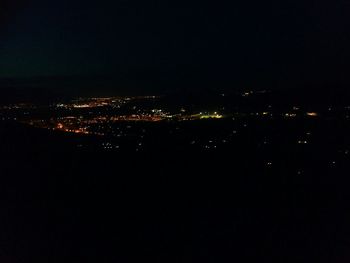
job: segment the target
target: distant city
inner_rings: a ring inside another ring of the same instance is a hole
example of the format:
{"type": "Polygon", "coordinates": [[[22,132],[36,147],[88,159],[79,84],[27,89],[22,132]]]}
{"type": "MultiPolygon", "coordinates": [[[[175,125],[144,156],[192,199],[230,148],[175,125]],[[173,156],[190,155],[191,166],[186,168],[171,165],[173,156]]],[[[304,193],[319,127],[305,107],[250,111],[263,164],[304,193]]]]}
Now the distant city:
{"type": "MultiPolygon", "coordinates": [[[[216,109],[196,109],[196,105],[168,105],[164,104],[164,98],[160,96],[138,96],[134,97],[77,98],[73,100],[46,105],[36,105],[32,103],[18,103],[0,106],[0,116],[1,120],[12,120],[35,127],[72,133],[77,133],[99,135],[109,135],[108,126],[116,123],[129,122],[177,122],[216,119],[229,119],[233,120],[243,118],[268,119],[280,119],[323,118],[337,118],[341,117],[350,118],[350,106],[344,107],[341,112],[335,112],[331,106],[321,109],[321,113],[317,111],[308,111],[300,105],[291,106],[289,110],[283,111],[270,105],[266,105],[264,110],[237,109],[236,111],[231,111],[225,104],[217,105],[216,109]]],[[[257,93],[269,93],[265,91],[256,92],[250,91],[241,93],[242,98],[253,96],[257,93]]],[[[225,93],[219,95],[225,98],[225,93]]]]}
{"type": "MultiPolygon", "coordinates": [[[[302,147],[311,146],[317,143],[317,136],[329,129],[328,124],[334,122],[341,122],[348,125],[350,118],[350,106],[346,105],[335,107],[331,105],[314,106],[281,102],[281,98],[266,90],[260,91],[244,91],[234,95],[221,93],[214,96],[208,96],[201,100],[167,96],[132,96],[80,98],[39,105],[28,102],[3,105],[0,109],[0,119],[4,121],[13,121],[25,126],[70,135],[77,137],[95,138],[91,140],[77,140],[76,147],[84,149],[100,149],[108,151],[118,151],[122,150],[141,151],[157,148],[178,149],[194,149],[204,151],[209,151],[233,149],[243,138],[255,142],[255,146],[267,149],[272,145],[279,145],[281,140],[285,143],[298,145],[302,147]],[[327,129],[321,129],[322,125],[326,125],[327,129]]],[[[350,150],[350,145],[345,144],[339,146],[339,151],[347,155],[350,150]]],[[[320,138],[324,144],[328,138],[320,138]]],[[[272,165],[271,161],[266,161],[266,165],[272,165]]]]}
{"type": "MultiPolygon", "coordinates": [[[[169,218],[177,222],[179,213],[184,218],[188,218],[197,202],[202,202],[203,207],[211,207],[210,198],[217,198],[217,207],[224,207],[219,221],[227,219],[227,212],[233,213],[232,218],[237,218],[236,210],[251,211],[257,210],[247,222],[250,230],[250,220],[257,220],[257,229],[266,231],[268,237],[272,230],[259,227],[262,219],[274,226],[284,218],[289,218],[290,213],[274,216],[288,204],[295,208],[308,202],[307,213],[318,206],[323,217],[323,208],[331,197],[337,202],[340,188],[347,194],[350,157],[350,101],[346,96],[333,98],[316,94],[248,90],[240,92],[184,93],[142,96],[79,97],[36,102],[26,101],[2,104],[0,108],[0,152],[9,180],[23,184],[19,197],[23,191],[33,191],[33,197],[58,195],[57,199],[67,195],[67,186],[76,201],[74,205],[86,200],[87,218],[91,218],[91,212],[100,216],[100,208],[115,212],[120,217],[120,204],[127,204],[125,222],[131,222],[130,211],[143,210],[135,218],[146,219],[150,208],[154,203],[153,211],[159,211],[158,221],[163,222],[163,209],[171,204],[176,208],[169,218]],[[317,206],[313,203],[315,194],[321,200],[317,206]],[[326,195],[324,189],[332,189],[334,193],[326,195]],[[272,214],[264,220],[266,210],[272,214]],[[36,192],[40,186],[43,190],[43,194],[36,192]],[[91,204],[95,204],[96,210],[91,210],[91,204]],[[110,195],[115,195],[116,199],[110,199],[110,195]],[[105,200],[112,200],[105,206],[105,200]],[[300,202],[295,204],[296,197],[300,202]]],[[[67,221],[74,213],[69,196],[62,207],[67,207],[67,221]]],[[[207,214],[217,217],[217,209],[213,207],[207,214]]],[[[293,227],[300,214],[296,214],[291,220],[293,227]]],[[[104,214],[102,226],[110,214],[104,214]]],[[[59,209],[56,216],[61,221],[59,209]]],[[[246,231],[242,231],[242,237],[246,237],[246,231]]],[[[125,236],[131,236],[128,229],[125,236]]],[[[310,224],[314,225],[314,220],[309,220],[310,224]]],[[[217,235],[212,240],[217,243],[217,235]]],[[[116,225],[114,218],[110,223],[116,225]]],[[[205,226],[212,227],[206,221],[205,226]]],[[[36,208],[42,210],[41,204],[36,208]]],[[[82,233],[86,233],[85,226],[82,233]]]]}

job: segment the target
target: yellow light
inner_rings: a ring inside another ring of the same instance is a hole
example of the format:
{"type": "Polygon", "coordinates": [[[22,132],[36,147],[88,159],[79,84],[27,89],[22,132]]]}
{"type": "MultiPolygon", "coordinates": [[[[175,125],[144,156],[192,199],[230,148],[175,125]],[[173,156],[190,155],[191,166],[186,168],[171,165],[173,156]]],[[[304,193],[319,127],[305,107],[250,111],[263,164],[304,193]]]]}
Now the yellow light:
{"type": "Polygon", "coordinates": [[[88,108],[91,106],[88,104],[83,104],[79,105],[73,105],[74,108],[88,108]]]}
{"type": "Polygon", "coordinates": [[[219,119],[223,118],[223,116],[218,114],[214,114],[216,115],[204,115],[200,116],[200,119],[210,119],[214,118],[215,119],[219,119]]]}
{"type": "Polygon", "coordinates": [[[318,116],[318,113],[314,112],[307,112],[307,114],[306,112],[307,116],[314,117],[318,116]]]}

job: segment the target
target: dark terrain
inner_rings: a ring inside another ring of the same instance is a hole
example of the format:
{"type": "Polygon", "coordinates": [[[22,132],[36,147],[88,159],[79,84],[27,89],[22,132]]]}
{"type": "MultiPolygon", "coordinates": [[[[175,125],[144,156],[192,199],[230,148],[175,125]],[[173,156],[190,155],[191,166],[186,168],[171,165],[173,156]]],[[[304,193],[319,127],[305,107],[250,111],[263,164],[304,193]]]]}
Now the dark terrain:
{"type": "Polygon", "coordinates": [[[142,151],[136,152],[133,147],[120,151],[106,151],[94,146],[100,144],[100,138],[68,134],[34,128],[11,121],[0,122],[1,164],[0,190],[1,195],[0,242],[0,261],[6,262],[215,262],[345,262],[349,259],[350,235],[349,190],[350,122],[343,118],[325,118],[285,120],[278,119],[266,120],[244,118],[234,121],[230,119],[197,121],[179,124],[181,129],[175,134],[169,133],[175,123],[148,124],[150,133],[142,151]],[[215,149],[205,149],[187,144],[193,136],[199,140],[231,133],[238,130],[226,144],[221,144],[215,149]],[[312,136],[306,145],[296,143],[306,137],[305,132],[310,132],[312,136]],[[77,148],[82,143],[88,147],[77,148]]]}

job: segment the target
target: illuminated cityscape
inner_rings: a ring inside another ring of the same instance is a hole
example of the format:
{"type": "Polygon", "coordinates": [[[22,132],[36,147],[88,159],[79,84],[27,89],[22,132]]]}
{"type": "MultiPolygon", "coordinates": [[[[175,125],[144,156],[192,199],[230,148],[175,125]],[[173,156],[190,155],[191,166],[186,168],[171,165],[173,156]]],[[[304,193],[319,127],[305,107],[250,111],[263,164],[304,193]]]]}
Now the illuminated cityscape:
{"type": "Polygon", "coordinates": [[[332,1],[228,0],[224,1],[158,0],[0,0],[0,263],[306,263],[348,263],[350,259],[350,0],[332,1]]]}
{"type": "Polygon", "coordinates": [[[281,99],[277,95],[276,100],[265,99],[273,93],[266,91],[250,91],[236,94],[220,94],[205,97],[203,101],[197,99],[184,101],[168,96],[130,96],[70,99],[47,104],[19,103],[3,105],[0,111],[0,118],[3,122],[16,123],[25,129],[34,133],[47,132],[47,136],[61,137],[62,145],[71,144],[75,150],[96,153],[100,152],[113,153],[138,153],[153,154],[159,151],[178,154],[191,153],[195,155],[209,153],[246,156],[244,162],[253,158],[262,171],[280,171],[288,167],[288,173],[299,175],[310,172],[320,159],[327,169],[338,169],[350,156],[350,141],[342,139],[350,128],[350,106],[345,104],[341,106],[327,105],[323,106],[291,102],[281,103],[281,99]],[[335,128],[341,122],[342,129],[335,128]]]}
{"type": "MultiPolygon", "coordinates": [[[[288,144],[293,142],[297,145],[311,147],[316,143],[314,137],[319,131],[315,129],[316,122],[322,124],[341,120],[347,123],[350,115],[349,106],[345,105],[341,108],[332,108],[329,104],[325,107],[316,107],[311,108],[304,105],[287,104],[282,107],[274,106],[274,102],[266,102],[264,98],[271,92],[265,91],[251,91],[239,93],[233,97],[228,94],[219,94],[205,104],[188,102],[179,104],[168,96],[139,96],[127,97],[79,98],[47,104],[36,105],[32,103],[19,103],[1,106],[0,117],[3,121],[14,121],[26,126],[58,133],[75,134],[75,136],[87,136],[87,138],[97,138],[94,142],[76,143],[76,148],[88,148],[92,145],[103,150],[109,150],[121,151],[125,150],[138,151],[160,147],[178,147],[208,151],[226,150],[235,147],[236,142],[240,137],[252,133],[257,140],[255,146],[267,148],[276,143],[276,131],[269,130],[273,127],[286,133],[279,135],[288,137],[288,144]],[[294,123],[297,131],[283,130],[294,123]],[[253,99],[255,104],[249,107],[249,99],[253,99]],[[238,107],[243,102],[247,104],[238,107]],[[164,143],[158,141],[163,139],[164,143]]],[[[340,151],[348,151],[349,146],[340,151]]],[[[268,160],[268,166],[273,165],[268,160]]]]}

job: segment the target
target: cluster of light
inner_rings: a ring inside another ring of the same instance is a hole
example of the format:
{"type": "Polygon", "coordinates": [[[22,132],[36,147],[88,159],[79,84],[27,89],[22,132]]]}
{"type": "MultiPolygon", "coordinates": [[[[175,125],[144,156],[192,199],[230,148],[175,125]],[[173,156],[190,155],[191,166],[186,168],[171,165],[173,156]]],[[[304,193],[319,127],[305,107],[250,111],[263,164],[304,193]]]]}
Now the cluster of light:
{"type": "Polygon", "coordinates": [[[163,120],[163,117],[159,115],[154,115],[146,114],[148,115],[138,114],[131,114],[133,115],[128,115],[116,116],[111,118],[110,121],[116,122],[117,121],[146,121],[155,122],[163,120]]]}
{"type": "Polygon", "coordinates": [[[295,118],[297,115],[298,114],[292,113],[285,113],[284,116],[288,118],[295,118]]]}
{"type": "Polygon", "coordinates": [[[314,112],[307,112],[306,115],[312,117],[317,117],[318,115],[318,113],[314,112]]]}
{"type": "Polygon", "coordinates": [[[93,107],[89,104],[75,104],[74,103],[73,108],[88,108],[93,107]]]}
{"type": "Polygon", "coordinates": [[[216,112],[212,113],[214,114],[200,114],[200,119],[219,119],[223,118],[223,115],[221,115],[216,112]]]}

